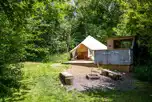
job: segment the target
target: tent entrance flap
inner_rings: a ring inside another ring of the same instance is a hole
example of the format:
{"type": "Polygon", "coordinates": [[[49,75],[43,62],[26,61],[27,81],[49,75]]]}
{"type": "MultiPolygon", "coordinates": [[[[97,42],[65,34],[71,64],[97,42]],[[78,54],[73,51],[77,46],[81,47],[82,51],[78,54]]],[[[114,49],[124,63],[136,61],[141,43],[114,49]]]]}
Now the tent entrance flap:
{"type": "Polygon", "coordinates": [[[79,45],[79,46],[76,50],[77,55],[77,59],[88,59],[88,48],[84,45],[83,44],[79,45]]]}

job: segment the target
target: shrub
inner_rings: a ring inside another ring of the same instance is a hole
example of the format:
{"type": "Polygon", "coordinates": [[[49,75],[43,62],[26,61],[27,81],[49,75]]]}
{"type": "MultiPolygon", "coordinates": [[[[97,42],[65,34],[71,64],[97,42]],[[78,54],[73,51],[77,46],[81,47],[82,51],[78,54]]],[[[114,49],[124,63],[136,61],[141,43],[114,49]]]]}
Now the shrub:
{"type": "Polygon", "coordinates": [[[20,80],[22,79],[22,75],[21,68],[24,66],[21,64],[10,64],[10,65],[5,67],[0,73],[0,100],[2,97],[3,101],[5,101],[4,98],[11,96],[12,96],[13,93],[18,91],[21,85],[20,80]]]}
{"type": "Polygon", "coordinates": [[[135,72],[135,76],[139,79],[143,81],[148,81],[152,82],[152,65],[145,65],[141,66],[136,66],[134,72],[135,72]]]}
{"type": "Polygon", "coordinates": [[[64,53],[62,54],[56,54],[48,56],[48,60],[53,63],[62,63],[68,61],[69,57],[69,53],[64,53]]]}

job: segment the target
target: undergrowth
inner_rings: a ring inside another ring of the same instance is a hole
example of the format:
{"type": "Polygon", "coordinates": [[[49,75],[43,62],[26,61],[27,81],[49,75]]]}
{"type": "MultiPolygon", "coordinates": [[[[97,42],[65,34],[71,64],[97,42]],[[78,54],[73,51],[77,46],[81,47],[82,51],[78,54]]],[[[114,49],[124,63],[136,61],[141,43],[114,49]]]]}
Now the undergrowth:
{"type": "Polygon", "coordinates": [[[60,64],[51,63],[46,63],[30,62],[26,62],[22,64],[24,64],[24,68],[22,68],[22,73],[23,73],[21,82],[21,86],[17,93],[15,92],[12,97],[8,97],[8,98],[4,100],[7,102],[124,102],[128,101],[133,102],[151,102],[152,100],[152,91],[151,93],[152,88],[150,84],[146,83],[140,82],[137,83],[137,87],[135,90],[123,92],[121,91],[112,91],[104,92],[100,90],[96,90],[85,92],[79,92],[75,90],[71,91],[67,91],[61,84],[58,77],[59,73],[67,69],[70,66],[60,64]],[[56,65],[54,66],[53,64],[54,64],[56,65]]]}
{"type": "Polygon", "coordinates": [[[145,65],[143,66],[140,65],[136,66],[134,70],[135,74],[135,76],[139,79],[143,81],[148,81],[152,82],[152,65],[145,65]]]}

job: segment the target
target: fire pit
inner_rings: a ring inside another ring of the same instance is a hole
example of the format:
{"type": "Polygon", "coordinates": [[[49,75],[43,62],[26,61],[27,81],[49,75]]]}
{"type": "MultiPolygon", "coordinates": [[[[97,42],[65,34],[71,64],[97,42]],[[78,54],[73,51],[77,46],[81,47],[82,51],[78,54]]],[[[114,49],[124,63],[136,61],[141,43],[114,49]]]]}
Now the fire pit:
{"type": "Polygon", "coordinates": [[[87,74],[86,77],[88,79],[99,79],[100,78],[99,74],[87,74]]]}

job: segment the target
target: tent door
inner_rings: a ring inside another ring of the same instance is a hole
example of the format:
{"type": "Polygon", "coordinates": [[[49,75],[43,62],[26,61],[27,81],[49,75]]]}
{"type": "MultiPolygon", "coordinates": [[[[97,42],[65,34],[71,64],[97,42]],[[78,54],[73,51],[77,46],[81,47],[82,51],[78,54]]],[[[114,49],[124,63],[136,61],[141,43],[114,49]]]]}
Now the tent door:
{"type": "Polygon", "coordinates": [[[85,52],[78,52],[77,60],[78,59],[86,59],[87,61],[88,57],[88,52],[87,51],[85,52]]]}

